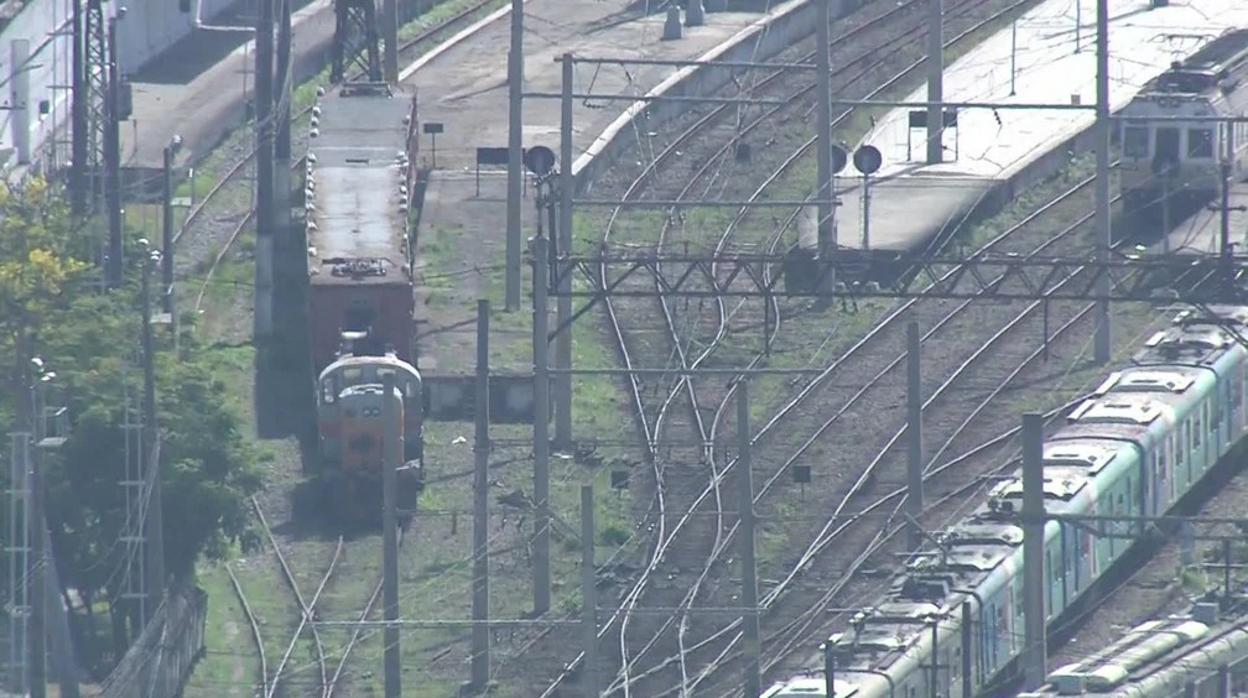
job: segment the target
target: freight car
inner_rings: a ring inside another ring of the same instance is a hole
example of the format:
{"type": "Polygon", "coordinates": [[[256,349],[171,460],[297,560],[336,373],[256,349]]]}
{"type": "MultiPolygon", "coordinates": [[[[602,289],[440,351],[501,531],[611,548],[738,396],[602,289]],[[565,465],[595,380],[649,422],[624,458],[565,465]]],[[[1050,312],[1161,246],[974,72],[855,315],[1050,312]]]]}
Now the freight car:
{"type": "Polygon", "coordinates": [[[335,514],[346,520],[374,519],[381,503],[382,425],[383,378],[387,373],[396,376],[403,403],[402,416],[405,464],[401,467],[399,483],[400,506],[408,506],[419,489],[423,406],[422,383],[413,363],[414,307],[413,262],[407,199],[413,187],[416,138],[415,98],[397,87],[373,83],[346,83],[327,93],[321,90],[311,116],[307,162],[306,204],[309,344],[315,380],[319,453],[325,487],[335,514]]]}
{"type": "MultiPolygon", "coordinates": [[[[1045,506],[1049,512],[1074,515],[1153,516],[1166,514],[1244,434],[1248,351],[1234,338],[1248,333],[1248,308],[1210,308],[1215,317],[1181,314],[1170,327],[1150,338],[1128,367],[1109,376],[1090,398],[1069,414],[1066,423],[1045,441],[1043,452],[1045,506]]],[[[883,599],[853,615],[848,631],[831,636],[825,648],[834,662],[835,697],[981,696],[1006,675],[1024,645],[1022,532],[1016,521],[1022,498],[1021,475],[996,485],[985,504],[943,534],[940,553],[911,562],[883,599]]],[[[1094,535],[1086,529],[1051,520],[1045,527],[1045,622],[1053,623],[1076,604],[1132,547],[1128,539],[1094,535]]],[[[805,675],[771,687],[765,698],[826,697],[823,676],[805,675]]],[[[1125,524],[1113,524],[1121,534],[1133,531],[1125,524]]]]}
{"type": "Polygon", "coordinates": [[[400,360],[412,363],[414,323],[413,260],[409,237],[408,197],[414,183],[413,161],[418,140],[415,133],[415,100],[395,87],[372,83],[347,83],[322,96],[313,110],[307,159],[307,217],[310,344],[314,369],[318,372],[332,362],[348,340],[358,353],[381,354],[389,346],[400,360]]]}
{"type": "Polygon", "coordinates": [[[1227,117],[1248,115],[1248,86],[1242,83],[1248,75],[1248,30],[1233,30],[1223,34],[1148,83],[1122,111],[1121,131],[1122,157],[1119,168],[1127,209],[1134,212],[1151,211],[1166,196],[1180,203],[1202,203],[1214,197],[1221,185],[1221,164],[1224,159],[1231,161],[1233,177],[1241,176],[1248,157],[1248,123],[1221,124],[1211,121],[1182,121],[1182,117],[1227,117]]]}

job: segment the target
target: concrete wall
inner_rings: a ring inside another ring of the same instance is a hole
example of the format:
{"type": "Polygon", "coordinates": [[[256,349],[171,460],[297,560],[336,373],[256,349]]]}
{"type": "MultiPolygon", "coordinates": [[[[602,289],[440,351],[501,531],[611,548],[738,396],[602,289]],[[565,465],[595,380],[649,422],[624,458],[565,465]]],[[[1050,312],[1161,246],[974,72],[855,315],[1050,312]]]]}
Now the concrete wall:
{"type": "MultiPolygon", "coordinates": [[[[134,73],[145,63],[190,33],[197,21],[208,22],[232,5],[236,4],[239,0],[190,0],[190,13],[180,12],[178,0],[111,0],[106,4],[126,6],[127,14],[117,25],[120,64],[123,73],[134,73]]],[[[244,7],[255,5],[254,1],[243,3],[244,7]]]]}
{"type": "Polygon", "coordinates": [[[0,162],[5,162],[6,168],[18,162],[33,159],[66,160],[69,152],[67,146],[59,148],[55,155],[44,147],[53,145],[51,135],[57,126],[65,123],[69,116],[70,90],[54,86],[68,86],[71,80],[71,43],[68,34],[71,8],[70,0],[32,0],[23,10],[0,34],[0,78],[5,82],[0,97],[6,109],[0,112],[0,162]],[[14,61],[15,42],[24,42],[27,48],[25,60],[20,56],[14,61]],[[40,115],[40,103],[46,103],[46,114],[40,115]],[[19,146],[23,152],[19,154],[13,151],[19,146]]]}
{"type": "MultiPolygon", "coordinates": [[[[71,50],[71,0],[32,0],[0,34],[0,77],[4,82],[0,100],[6,108],[0,114],[0,165],[7,171],[34,162],[45,171],[67,164],[69,157],[67,126],[70,118],[71,50]],[[22,41],[27,49],[21,52],[22,41]]],[[[238,0],[192,0],[191,13],[181,13],[177,0],[109,0],[104,3],[106,17],[111,17],[122,4],[127,8],[127,15],[116,25],[122,72],[130,73],[191,32],[197,16],[206,20],[217,15],[238,0]]]]}

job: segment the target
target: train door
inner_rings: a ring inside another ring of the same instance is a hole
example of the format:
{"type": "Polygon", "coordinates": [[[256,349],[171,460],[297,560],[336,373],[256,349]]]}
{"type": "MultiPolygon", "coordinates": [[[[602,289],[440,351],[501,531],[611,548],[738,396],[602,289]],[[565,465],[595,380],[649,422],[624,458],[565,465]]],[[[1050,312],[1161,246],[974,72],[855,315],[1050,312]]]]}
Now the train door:
{"type": "Polygon", "coordinates": [[[1165,162],[1177,164],[1181,162],[1180,149],[1180,129],[1173,127],[1158,127],[1156,131],[1154,153],[1154,159],[1158,162],[1165,162]]]}

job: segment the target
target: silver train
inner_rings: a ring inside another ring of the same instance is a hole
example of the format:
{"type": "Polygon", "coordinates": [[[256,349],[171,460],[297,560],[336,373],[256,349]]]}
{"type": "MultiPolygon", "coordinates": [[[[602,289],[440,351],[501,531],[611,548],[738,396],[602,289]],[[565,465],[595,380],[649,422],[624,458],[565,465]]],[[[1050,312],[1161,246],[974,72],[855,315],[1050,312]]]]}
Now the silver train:
{"type": "Polygon", "coordinates": [[[1186,121],[1182,118],[1248,116],[1248,30],[1232,30],[1218,37],[1147,84],[1122,111],[1120,138],[1122,158],[1119,167],[1127,211],[1144,212],[1168,197],[1194,202],[1209,200],[1220,191],[1222,160],[1230,159],[1233,179],[1242,177],[1248,160],[1248,123],[1221,124],[1211,121],[1186,121]]]}

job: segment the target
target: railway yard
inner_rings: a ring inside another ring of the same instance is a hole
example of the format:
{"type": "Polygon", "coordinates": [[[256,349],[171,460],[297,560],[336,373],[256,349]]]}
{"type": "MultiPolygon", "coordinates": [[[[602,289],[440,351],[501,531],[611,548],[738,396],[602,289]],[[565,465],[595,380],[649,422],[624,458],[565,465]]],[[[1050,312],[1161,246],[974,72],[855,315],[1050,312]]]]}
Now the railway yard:
{"type": "MultiPolygon", "coordinates": [[[[108,514],[71,515],[60,509],[72,464],[35,479],[10,454],[5,696],[1234,696],[1247,694],[1244,435],[1248,431],[1248,9],[1236,0],[242,0],[228,21],[279,27],[290,16],[291,35],[199,28],[138,74],[118,145],[127,239],[166,237],[166,320],[143,308],[148,387],[202,359],[217,403],[236,418],[253,477],[229,490],[240,524],[135,595],[129,570],[148,576],[170,544],[152,530],[164,478],[165,517],[197,504],[176,498],[188,461],[177,438],[132,475],[130,437],[71,414],[65,456],[80,459],[96,446],[79,434],[126,443],[108,514]],[[94,579],[95,567],[118,566],[97,593],[110,596],[111,665],[88,659],[80,638],[102,645],[91,595],[73,580],[94,579]],[[126,529],[94,564],[72,541],[95,518],[126,529]],[[187,631],[172,616],[175,597],[207,600],[187,631]],[[148,195],[166,168],[165,206],[148,195]]],[[[13,378],[23,396],[0,404],[34,445],[66,434],[39,382],[51,382],[41,364],[13,378]]],[[[186,429],[165,401],[193,398],[183,386],[146,397],[163,430],[186,429]]],[[[12,340],[24,367],[39,348],[12,340]]]]}

